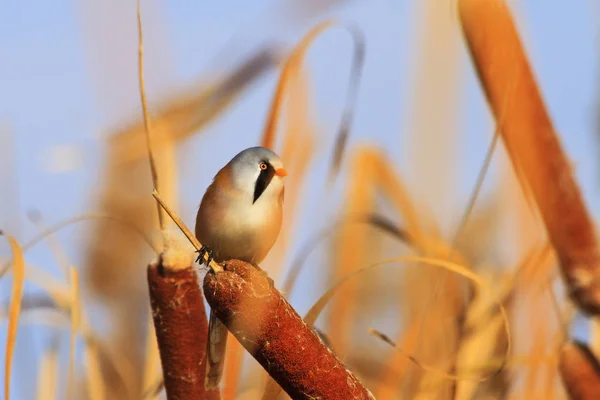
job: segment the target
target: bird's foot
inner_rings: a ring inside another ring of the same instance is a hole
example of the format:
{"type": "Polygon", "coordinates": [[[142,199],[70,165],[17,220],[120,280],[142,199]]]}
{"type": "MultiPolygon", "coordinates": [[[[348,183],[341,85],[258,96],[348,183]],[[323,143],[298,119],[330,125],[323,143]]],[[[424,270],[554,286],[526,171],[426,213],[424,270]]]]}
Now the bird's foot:
{"type": "Polygon", "coordinates": [[[201,265],[205,264],[208,267],[213,259],[213,252],[211,249],[204,245],[202,245],[200,249],[196,251],[198,254],[196,261],[197,262],[201,265]],[[206,262],[204,259],[207,254],[207,257],[206,262]]]}

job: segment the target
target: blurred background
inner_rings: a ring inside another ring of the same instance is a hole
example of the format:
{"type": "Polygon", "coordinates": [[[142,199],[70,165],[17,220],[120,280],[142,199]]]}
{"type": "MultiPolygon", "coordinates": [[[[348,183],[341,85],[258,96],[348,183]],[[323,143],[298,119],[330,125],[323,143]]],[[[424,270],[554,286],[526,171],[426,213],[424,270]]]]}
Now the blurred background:
{"type": "MultiPolygon", "coordinates": [[[[342,276],[386,258],[425,253],[465,264],[493,287],[510,317],[513,347],[503,372],[484,382],[447,379],[435,370],[470,377],[487,377],[502,364],[507,338],[495,299],[468,280],[430,265],[394,262],[367,271],[345,284],[317,322],[340,357],[380,399],[413,398],[495,399],[500,398],[566,398],[556,370],[556,349],[567,334],[585,340],[600,351],[600,331],[566,303],[554,255],[548,246],[543,227],[523,195],[501,142],[496,147],[483,187],[465,224],[463,218],[494,134],[494,123],[466,49],[453,0],[333,0],[175,1],[143,0],[145,83],[153,126],[153,138],[163,195],[191,228],[202,196],[215,173],[241,149],[260,144],[284,59],[310,28],[332,18],[335,25],[314,39],[289,90],[274,146],[288,169],[284,225],[278,242],[262,265],[302,316],[342,276]],[[345,150],[336,179],[328,182],[341,117],[348,103],[349,81],[358,91],[345,150]],[[364,41],[364,65],[358,81],[351,76],[357,37],[364,41]],[[300,255],[307,257],[293,287],[284,285],[300,255]],[[402,353],[367,332],[372,327],[394,339],[402,353]],[[421,238],[420,251],[397,235],[399,231],[421,238]],[[405,357],[407,352],[435,371],[425,370],[405,357]],[[370,215],[369,223],[356,222],[356,215],[370,215]]],[[[149,315],[145,266],[155,255],[133,225],[152,235],[157,226],[145,142],[138,81],[138,41],[135,1],[35,1],[3,3],[0,7],[0,228],[24,244],[50,227],[83,215],[89,216],[48,235],[26,252],[27,278],[13,364],[11,399],[65,399],[89,399],[165,398],[156,388],[161,376],[149,315]]],[[[599,155],[600,123],[600,4],[595,0],[508,0],[547,106],[594,217],[600,217],[599,155]]],[[[233,343],[229,348],[223,398],[260,399],[265,378],[260,367],[233,343]]],[[[12,275],[9,271],[0,280],[3,319],[0,342],[6,343],[6,312],[10,299],[12,275]]],[[[0,245],[1,266],[10,260],[10,248],[5,240],[0,245]]]]}

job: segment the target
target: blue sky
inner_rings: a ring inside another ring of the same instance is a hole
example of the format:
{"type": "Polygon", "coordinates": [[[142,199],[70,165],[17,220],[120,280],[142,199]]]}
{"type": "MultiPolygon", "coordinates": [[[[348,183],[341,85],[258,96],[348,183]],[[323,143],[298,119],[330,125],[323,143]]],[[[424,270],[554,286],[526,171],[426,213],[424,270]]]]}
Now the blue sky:
{"type": "MultiPolygon", "coordinates": [[[[102,139],[119,123],[140,114],[137,86],[135,1],[109,0],[90,2],[32,0],[1,3],[0,10],[0,136],[12,129],[20,209],[16,210],[5,193],[0,193],[0,226],[16,234],[23,241],[36,233],[24,212],[32,207],[40,210],[49,224],[89,211],[90,196],[94,193],[105,149],[102,139]],[[76,151],[78,161],[73,169],[58,173],[48,169],[48,157],[60,151],[60,146],[76,151]]],[[[600,216],[596,130],[594,108],[599,89],[600,5],[594,0],[512,0],[511,4],[547,105],[584,190],[586,200],[595,216],[600,216]]],[[[199,76],[232,64],[264,39],[275,36],[290,43],[320,18],[302,21],[273,12],[275,2],[222,0],[217,2],[192,0],[164,1],[144,0],[147,91],[152,104],[162,96],[197,81],[199,76]],[[224,45],[233,45],[233,51],[215,58],[224,45]]],[[[333,15],[360,25],[367,36],[367,61],[350,145],[369,142],[403,155],[407,148],[406,121],[409,115],[416,44],[414,33],[417,28],[417,1],[353,0],[334,10],[333,15]]],[[[248,92],[225,117],[211,125],[200,141],[192,137],[180,151],[181,163],[193,171],[215,171],[240,149],[256,144],[260,135],[276,76],[271,74],[248,92]],[[208,152],[207,148],[220,148],[222,152],[208,152]]],[[[347,79],[350,44],[347,35],[337,29],[320,38],[308,56],[318,121],[328,129],[321,142],[327,150],[332,142],[331,130],[338,121],[347,79]]],[[[458,216],[482,160],[494,127],[463,46],[461,53],[465,87],[461,119],[464,130],[458,174],[463,192],[453,194],[458,216]]],[[[180,182],[182,215],[191,226],[196,206],[213,174],[188,173],[180,182]]],[[[59,235],[75,264],[82,259],[76,250],[78,228],[59,235]]],[[[45,266],[50,254],[42,245],[29,254],[30,261],[45,266]]],[[[328,156],[325,149],[310,170],[318,181],[328,156]]],[[[297,300],[304,310],[316,297],[320,287],[302,294],[297,300]]],[[[296,247],[315,230],[303,222],[294,242],[296,247]]],[[[400,159],[397,168],[411,181],[419,175],[400,159]]],[[[454,18],[450,1],[439,0],[440,6],[448,9],[448,18],[454,18]]],[[[307,207],[318,201],[318,196],[306,197],[307,207]]],[[[299,4],[300,0],[286,0],[280,7],[299,4]]]]}

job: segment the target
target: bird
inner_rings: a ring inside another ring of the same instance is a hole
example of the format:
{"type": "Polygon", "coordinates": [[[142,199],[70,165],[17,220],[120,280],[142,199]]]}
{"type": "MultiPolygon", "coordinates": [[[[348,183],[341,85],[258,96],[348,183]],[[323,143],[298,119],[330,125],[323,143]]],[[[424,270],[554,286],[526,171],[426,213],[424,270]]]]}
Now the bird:
{"type": "MultiPolygon", "coordinates": [[[[198,252],[198,260],[209,265],[212,259],[218,263],[232,259],[242,260],[257,267],[267,255],[277,240],[282,224],[285,187],[283,180],[287,173],[279,156],[268,148],[259,146],[248,148],[238,153],[222,168],[217,172],[202,198],[196,217],[195,236],[202,245],[198,252]]],[[[227,329],[211,309],[209,320],[207,351],[207,370],[205,385],[207,389],[217,388],[223,372],[227,335],[227,329]]]]}

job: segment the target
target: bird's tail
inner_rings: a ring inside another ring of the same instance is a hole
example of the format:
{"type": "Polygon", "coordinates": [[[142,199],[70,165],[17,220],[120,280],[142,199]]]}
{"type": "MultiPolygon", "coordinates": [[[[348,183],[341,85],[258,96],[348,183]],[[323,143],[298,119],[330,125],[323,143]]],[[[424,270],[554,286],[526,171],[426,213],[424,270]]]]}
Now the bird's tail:
{"type": "Polygon", "coordinates": [[[225,361],[225,354],[228,331],[224,324],[217,318],[213,310],[211,309],[209,321],[207,347],[207,370],[205,382],[205,387],[208,389],[216,388],[218,386],[223,373],[225,361]]]}

